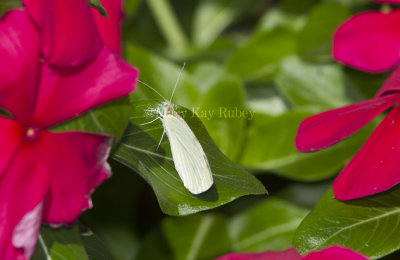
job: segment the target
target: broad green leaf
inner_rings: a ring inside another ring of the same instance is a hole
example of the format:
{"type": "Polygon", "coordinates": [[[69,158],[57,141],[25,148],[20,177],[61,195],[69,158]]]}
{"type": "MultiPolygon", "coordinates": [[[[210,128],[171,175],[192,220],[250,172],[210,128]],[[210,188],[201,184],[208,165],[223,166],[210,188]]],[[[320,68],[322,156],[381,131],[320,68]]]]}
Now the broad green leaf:
{"type": "Polygon", "coordinates": [[[228,72],[242,77],[248,80],[253,80],[266,77],[270,77],[277,70],[279,62],[286,56],[294,54],[296,52],[295,37],[293,32],[285,29],[278,28],[274,30],[266,32],[260,32],[256,34],[245,44],[235,49],[227,62],[227,68],[228,72]]]}
{"type": "Polygon", "coordinates": [[[316,182],[295,182],[288,185],[279,190],[279,191],[276,195],[280,198],[293,204],[308,209],[313,209],[320,199],[332,185],[332,179],[327,179],[327,180],[316,182]]]}
{"type": "Polygon", "coordinates": [[[306,22],[306,17],[302,15],[287,13],[280,9],[275,8],[267,11],[261,18],[257,27],[257,31],[270,31],[280,27],[287,29],[294,32],[299,32],[304,26],[306,22]]]}
{"type": "Polygon", "coordinates": [[[294,233],[298,226],[306,215],[307,211],[282,200],[271,198],[245,211],[239,213],[229,220],[229,232],[232,240],[233,250],[239,252],[259,252],[269,250],[283,250],[291,246],[294,233]]]}
{"type": "Polygon", "coordinates": [[[0,5],[0,15],[2,15],[9,10],[13,8],[18,8],[22,6],[21,1],[19,0],[1,0],[0,5]]]}
{"type": "Polygon", "coordinates": [[[113,176],[98,187],[92,195],[94,207],[90,210],[86,211],[81,215],[80,220],[91,228],[101,239],[107,247],[107,249],[112,256],[114,260],[132,260],[136,256],[140,241],[138,237],[138,228],[142,229],[147,224],[143,224],[143,208],[147,209],[146,214],[154,215],[159,214],[159,208],[154,197],[144,200],[143,190],[147,194],[151,194],[152,192],[141,177],[136,174],[132,174],[132,170],[113,160],[108,160],[113,171],[113,176]],[[151,213],[148,212],[150,207],[151,213]]]}
{"type": "Polygon", "coordinates": [[[272,85],[267,85],[263,84],[261,85],[256,85],[246,88],[246,95],[247,99],[246,102],[248,107],[250,111],[262,113],[271,115],[278,116],[288,111],[289,107],[287,103],[278,92],[272,85]]]}
{"type": "Polygon", "coordinates": [[[160,224],[157,224],[146,234],[142,241],[139,251],[137,255],[134,259],[137,260],[174,260],[173,253],[171,249],[166,240],[165,235],[160,224]]]}
{"type": "Polygon", "coordinates": [[[340,1],[333,0],[329,0],[332,2],[338,2],[346,6],[351,7],[356,7],[368,4],[371,4],[371,1],[369,0],[338,0],[340,1]]]}
{"type": "Polygon", "coordinates": [[[51,130],[56,131],[71,131],[76,130],[89,132],[106,134],[114,136],[115,140],[114,144],[119,140],[129,121],[130,106],[129,97],[124,97],[108,103],[99,107],[88,111],[84,114],[78,117],[58,125],[52,128],[51,130]]]}
{"type": "Polygon", "coordinates": [[[319,2],[321,0],[304,0],[300,2],[301,1],[293,0],[283,0],[280,4],[279,6],[283,11],[287,13],[298,14],[308,14],[315,4],[319,2]]]}
{"type": "Polygon", "coordinates": [[[89,259],[90,260],[112,260],[114,259],[104,243],[97,235],[91,232],[81,234],[81,238],[89,259]]]}
{"type": "Polygon", "coordinates": [[[331,49],[333,33],[336,29],[346,18],[350,16],[350,10],[346,7],[338,3],[330,2],[322,2],[314,7],[310,12],[307,23],[298,38],[298,44],[300,53],[310,59],[325,60],[330,59],[331,55],[331,49]]]}
{"type": "Polygon", "coordinates": [[[345,78],[342,70],[339,65],[326,65],[320,64],[316,65],[303,62],[296,57],[290,57],[283,62],[280,71],[275,80],[278,88],[290,101],[293,104],[299,107],[315,108],[317,111],[321,111],[342,106],[348,104],[350,101],[346,98],[345,78]]]}
{"type": "Polygon", "coordinates": [[[261,1],[259,0],[250,0],[246,1],[240,0],[202,0],[196,8],[193,24],[193,40],[196,45],[203,48],[209,46],[227,26],[231,24],[236,19],[238,15],[249,9],[261,1]]]}
{"type": "MultiPolygon", "coordinates": [[[[140,80],[160,92],[166,99],[170,99],[181,68],[183,63],[178,65],[171,62],[134,45],[126,45],[126,60],[136,67],[140,68],[140,80]]],[[[187,107],[196,106],[200,105],[199,98],[200,92],[190,78],[187,72],[184,71],[180,79],[179,84],[174,94],[173,101],[187,107]]],[[[137,90],[131,95],[132,99],[135,100],[152,99],[163,100],[155,91],[139,83],[137,90]]]]}
{"type": "Polygon", "coordinates": [[[214,184],[208,192],[195,196],[185,189],[175,169],[169,146],[168,138],[164,138],[158,150],[157,145],[163,133],[163,128],[160,120],[155,120],[152,124],[140,125],[155,119],[158,115],[143,111],[151,109],[159,109],[162,103],[154,101],[143,101],[135,105],[131,115],[131,123],[128,128],[114,157],[118,161],[124,164],[139,173],[153,188],[163,212],[170,215],[185,215],[217,207],[245,195],[266,193],[265,188],[255,177],[233,162],[221,153],[210,137],[199,119],[190,111],[181,107],[177,107],[176,111],[179,112],[194,133],[201,144],[208,158],[213,175],[214,184]]]}
{"type": "MultiPolygon", "coordinates": [[[[108,248],[109,254],[113,256],[112,259],[117,260],[132,260],[136,256],[139,246],[139,242],[136,234],[133,232],[131,227],[125,223],[121,222],[121,217],[118,217],[112,224],[106,223],[108,224],[101,223],[101,225],[96,232],[101,235],[102,239],[108,248]]],[[[123,203],[128,203],[125,199],[123,203]]],[[[116,174],[120,174],[120,172],[116,172],[116,174]]],[[[113,203],[117,203],[115,200],[113,203]]],[[[131,224],[137,224],[136,222],[131,224]]],[[[89,255],[89,250],[87,250],[87,251],[89,255]]],[[[115,197],[113,195],[113,200],[115,197]]],[[[86,248],[86,242],[85,245],[86,248]]]]}
{"type": "Polygon", "coordinates": [[[302,153],[297,151],[295,147],[295,138],[300,122],[313,114],[309,112],[292,110],[280,115],[274,116],[258,113],[256,113],[250,125],[248,130],[246,143],[240,163],[248,168],[259,170],[268,170],[280,175],[293,179],[307,181],[311,181],[323,179],[333,175],[352,157],[361,146],[367,137],[372,131],[373,124],[367,126],[353,136],[344,141],[334,145],[332,147],[312,153],[302,153]]]}
{"type": "Polygon", "coordinates": [[[226,73],[225,69],[223,65],[215,62],[200,62],[202,63],[197,63],[194,69],[191,74],[192,81],[196,86],[199,91],[203,95],[207,92],[216,84],[223,78],[228,77],[232,77],[232,75],[226,73]]]}
{"type": "Polygon", "coordinates": [[[203,101],[201,106],[197,108],[193,108],[193,110],[201,119],[215,142],[225,155],[234,160],[237,158],[241,151],[247,123],[252,117],[252,111],[248,111],[245,106],[244,90],[242,84],[234,77],[225,77],[215,84],[204,96],[203,101]]]}
{"type": "Polygon", "coordinates": [[[35,251],[32,260],[61,260],[70,259],[89,260],[88,256],[83,245],[79,230],[77,225],[70,227],[53,228],[45,227],[41,228],[35,251]]]}
{"type": "Polygon", "coordinates": [[[163,220],[162,225],[164,235],[174,255],[174,259],[181,260],[211,259],[218,256],[231,251],[231,243],[229,237],[227,224],[224,216],[216,214],[198,214],[185,217],[169,217],[163,220]]]}
{"type": "Polygon", "coordinates": [[[240,152],[247,122],[251,116],[245,105],[245,96],[243,84],[238,77],[226,73],[221,65],[213,63],[201,63],[191,75],[192,79],[196,84],[202,93],[200,106],[191,106],[192,111],[198,115],[201,119],[212,138],[223,153],[233,160],[236,160],[240,152]]]}
{"type": "Polygon", "coordinates": [[[365,72],[346,67],[344,71],[346,76],[347,82],[356,89],[353,91],[358,93],[358,97],[357,101],[373,98],[378,91],[382,86],[388,77],[389,76],[389,72],[378,74],[372,74],[365,72]]]}
{"type": "Polygon", "coordinates": [[[138,9],[138,7],[141,2],[141,0],[125,0],[124,3],[124,10],[129,16],[133,16],[136,12],[138,9]]]}
{"type": "Polygon", "coordinates": [[[90,6],[98,10],[101,15],[104,16],[108,18],[108,16],[107,12],[99,0],[88,0],[90,6]]]}
{"type": "Polygon", "coordinates": [[[326,247],[330,245],[340,245],[351,248],[373,259],[379,258],[392,252],[400,248],[400,240],[398,239],[400,231],[399,219],[400,217],[400,190],[398,186],[386,192],[365,198],[349,201],[341,201],[334,199],[332,190],[328,191],[322,198],[314,209],[304,220],[296,232],[294,240],[294,246],[303,254],[326,247]]]}

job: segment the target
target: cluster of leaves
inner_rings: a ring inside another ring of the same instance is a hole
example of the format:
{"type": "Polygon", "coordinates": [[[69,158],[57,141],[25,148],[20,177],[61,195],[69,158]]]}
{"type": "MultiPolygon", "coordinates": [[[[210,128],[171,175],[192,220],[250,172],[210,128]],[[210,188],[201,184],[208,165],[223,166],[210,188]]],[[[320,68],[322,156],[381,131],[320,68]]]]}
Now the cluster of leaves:
{"type": "MultiPolygon", "coordinates": [[[[117,259],[210,259],[231,251],[258,252],[268,250],[282,250],[294,245],[301,254],[335,244],[347,246],[372,258],[383,257],[400,248],[398,219],[400,215],[400,192],[398,187],[383,194],[350,202],[341,202],[333,199],[330,188],[331,180],[361,146],[378,122],[374,121],[347,140],[323,151],[305,154],[295,151],[294,140],[299,123],[309,115],[372,97],[387,75],[371,75],[343,67],[331,60],[331,37],[336,27],[354,12],[378,7],[365,0],[347,0],[335,1],[301,0],[266,1],[258,0],[198,0],[194,1],[174,0],[125,0],[124,58],[140,70],[140,79],[169,99],[183,61],[188,63],[172,101],[201,143],[209,160],[215,183],[211,190],[196,197],[184,188],[174,167],[167,137],[156,149],[163,130],[159,120],[149,123],[157,116],[145,110],[156,108],[163,100],[152,90],[142,85],[130,96],[95,109],[80,117],[56,127],[53,131],[78,130],[106,133],[117,137],[110,161],[114,175],[93,194],[94,209],[83,214],[78,225],[58,229],[42,228],[33,259],[117,259]],[[228,115],[225,111],[239,111],[243,114],[228,115]]],[[[89,3],[106,15],[98,0],[89,3]]]]}

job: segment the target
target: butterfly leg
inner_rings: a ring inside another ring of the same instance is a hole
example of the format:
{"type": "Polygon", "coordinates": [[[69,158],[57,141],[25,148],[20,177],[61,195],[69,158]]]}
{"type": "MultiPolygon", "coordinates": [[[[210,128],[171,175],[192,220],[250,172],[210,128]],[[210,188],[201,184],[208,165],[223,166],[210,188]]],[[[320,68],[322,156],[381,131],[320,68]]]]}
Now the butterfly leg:
{"type": "Polygon", "coordinates": [[[153,120],[152,121],[141,124],[138,125],[145,125],[150,124],[159,119],[161,118],[159,117],[158,117],[153,120]]]}
{"type": "Polygon", "coordinates": [[[165,134],[165,130],[164,130],[160,140],[157,146],[156,151],[158,150],[159,146],[160,146],[162,141],[165,134]]]}

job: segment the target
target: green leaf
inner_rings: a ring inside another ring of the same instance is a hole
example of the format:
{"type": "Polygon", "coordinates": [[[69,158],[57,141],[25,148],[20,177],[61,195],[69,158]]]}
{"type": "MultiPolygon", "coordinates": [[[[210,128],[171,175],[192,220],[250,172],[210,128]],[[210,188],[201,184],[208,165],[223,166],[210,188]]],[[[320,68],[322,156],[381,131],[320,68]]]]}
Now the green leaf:
{"type": "Polygon", "coordinates": [[[135,105],[131,115],[131,123],[122,139],[119,147],[115,154],[114,158],[137,172],[152,186],[163,212],[172,215],[185,215],[217,207],[245,195],[266,193],[265,188],[255,177],[233,162],[221,153],[210,137],[199,119],[190,111],[181,107],[177,107],[176,111],[180,113],[201,144],[207,156],[213,174],[214,184],[210,190],[197,196],[190,193],[183,185],[175,169],[169,146],[168,138],[164,138],[158,150],[157,145],[163,132],[163,128],[160,119],[145,125],[139,125],[155,119],[156,115],[143,111],[159,108],[161,102],[151,101],[144,101],[135,105]]]}
{"type": "Polygon", "coordinates": [[[303,254],[326,247],[330,245],[340,245],[351,248],[373,259],[379,258],[392,252],[400,248],[400,241],[398,237],[400,230],[399,220],[400,216],[400,190],[398,186],[385,193],[351,201],[341,201],[334,199],[332,190],[329,190],[321,199],[315,208],[304,220],[296,232],[294,240],[294,246],[303,254]]]}
{"type": "Polygon", "coordinates": [[[141,260],[151,260],[155,259],[160,260],[174,260],[173,254],[171,249],[168,244],[165,238],[165,235],[160,224],[159,223],[153,227],[145,236],[142,240],[141,246],[137,255],[134,259],[141,260]]]}
{"type": "Polygon", "coordinates": [[[330,59],[331,55],[331,49],[333,33],[337,28],[346,18],[350,16],[350,10],[346,7],[338,3],[330,2],[322,2],[314,7],[311,11],[306,25],[298,37],[298,44],[300,53],[308,58],[323,60],[330,59]]]}
{"type": "Polygon", "coordinates": [[[298,14],[308,14],[315,4],[318,3],[319,0],[304,0],[300,2],[296,0],[283,0],[280,4],[279,6],[283,11],[287,13],[298,14]]]}
{"type": "Polygon", "coordinates": [[[86,252],[81,239],[79,230],[77,225],[70,227],[55,228],[43,227],[41,228],[34,255],[33,254],[32,260],[46,260],[50,259],[55,260],[76,259],[83,260],[89,260],[88,256],[86,252]]]}
{"type": "Polygon", "coordinates": [[[261,0],[250,0],[246,1],[238,0],[202,0],[196,8],[193,24],[193,40],[196,45],[200,47],[207,47],[214,42],[221,32],[233,22],[242,13],[248,10],[261,0]]]}
{"type": "Polygon", "coordinates": [[[278,116],[288,111],[289,107],[286,100],[280,94],[274,87],[263,84],[258,85],[254,85],[250,87],[246,88],[246,95],[247,99],[246,101],[248,108],[252,111],[263,113],[271,115],[278,116]]]}
{"type": "Polygon", "coordinates": [[[165,237],[174,255],[174,259],[180,260],[211,259],[215,257],[231,251],[231,243],[229,237],[227,224],[224,216],[216,214],[197,214],[181,218],[170,217],[163,220],[162,225],[165,237]]]}
{"type": "Polygon", "coordinates": [[[372,74],[365,72],[346,67],[344,71],[348,82],[350,86],[355,86],[355,92],[359,93],[357,101],[361,101],[367,99],[373,98],[382,86],[391,73],[387,72],[378,74],[372,74]]]}
{"type": "Polygon", "coordinates": [[[275,80],[278,88],[290,101],[293,104],[299,107],[315,108],[317,112],[346,105],[351,102],[346,96],[346,90],[343,72],[340,66],[335,64],[330,64],[326,65],[320,64],[316,65],[303,62],[298,57],[290,57],[283,62],[280,71],[275,80]]]}
{"type": "Polygon", "coordinates": [[[283,57],[294,54],[296,50],[295,36],[293,32],[279,28],[272,31],[264,32],[260,32],[256,34],[245,44],[237,48],[228,60],[226,65],[228,72],[242,77],[248,80],[253,80],[270,76],[276,72],[279,63],[283,57]]]}
{"type": "MultiPolygon", "coordinates": [[[[339,0],[338,2],[346,6],[351,7],[355,7],[369,4],[372,3],[368,0],[339,0]]],[[[335,1],[337,0],[332,0],[335,1]]]]}
{"type": "Polygon", "coordinates": [[[95,234],[89,231],[88,233],[81,234],[81,238],[89,259],[90,260],[112,260],[113,258],[103,241],[95,234]]]}
{"type": "Polygon", "coordinates": [[[121,137],[123,132],[128,124],[129,119],[130,107],[129,97],[127,96],[108,103],[101,106],[88,111],[84,114],[78,117],[63,123],[56,126],[51,129],[53,131],[72,131],[72,130],[106,134],[114,136],[115,140],[114,145],[121,137]]]}
{"type": "Polygon", "coordinates": [[[0,15],[2,15],[9,10],[13,8],[18,8],[22,6],[22,4],[20,0],[1,0],[0,5],[0,15]]]}
{"type": "MultiPolygon", "coordinates": [[[[112,223],[99,223],[100,227],[96,228],[96,232],[102,237],[102,239],[108,248],[109,254],[111,254],[115,260],[130,260],[134,259],[135,255],[137,254],[139,243],[137,236],[133,231],[131,227],[122,221],[122,218],[117,216],[114,220],[108,220],[112,223]]],[[[124,197],[123,203],[133,203],[125,198],[124,197]]],[[[112,203],[118,204],[114,195],[112,203]]],[[[126,218],[131,218],[131,216],[126,213],[126,218]]],[[[121,189],[124,187],[119,187],[117,188],[121,189]]],[[[117,174],[121,174],[119,171],[117,174]]],[[[113,210],[111,207],[109,210],[113,210]]],[[[115,178],[115,176],[112,177],[115,178]]]]}
{"type": "Polygon", "coordinates": [[[274,8],[266,12],[261,18],[257,27],[257,31],[271,31],[278,28],[284,28],[289,30],[293,32],[299,32],[304,26],[306,22],[306,17],[301,15],[291,14],[293,13],[287,13],[280,9],[274,8]]]}
{"type": "Polygon", "coordinates": [[[280,175],[293,179],[307,181],[313,181],[323,179],[333,175],[352,157],[361,146],[374,127],[374,123],[365,127],[353,136],[344,141],[326,149],[312,153],[302,153],[297,151],[295,147],[295,138],[298,126],[302,120],[312,115],[311,112],[291,110],[281,115],[275,116],[257,113],[249,126],[247,140],[240,163],[248,168],[259,170],[268,170],[280,175]]]}
{"type": "Polygon", "coordinates": [[[129,16],[133,16],[136,12],[137,11],[140,4],[142,0],[125,0],[124,3],[124,9],[123,9],[129,16]]]}
{"type": "Polygon", "coordinates": [[[271,198],[245,211],[239,213],[229,220],[229,230],[232,241],[234,251],[241,252],[260,252],[268,250],[283,250],[291,246],[294,233],[300,223],[306,215],[307,211],[284,201],[271,198]]]}
{"type": "Polygon", "coordinates": [[[237,78],[225,77],[215,84],[204,96],[202,105],[193,111],[203,120],[205,126],[210,133],[217,145],[223,152],[225,155],[234,160],[237,158],[241,151],[247,122],[252,116],[245,106],[245,102],[243,85],[241,83],[237,78]]]}
{"type": "Polygon", "coordinates": [[[327,180],[316,182],[293,182],[279,190],[277,194],[276,194],[279,198],[289,202],[292,204],[308,209],[313,209],[320,199],[332,185],[332,179],[327,179],[327,180]]]}
{"type": "Polygon", "coordinates": [[[109,17],[106,10],[105,9],[102,5],[100,1],[98,0],[88,0],[90,6],[98,10],[101,16],[105,16],[105,17],[109,18],[109,17]]]}
{"type": "Polygon", "coordinates": [[[245,105],[245,99],[244,86],[238,77],[226,73],[221,65],[210,63],[201,63],[191,75],[193,81],[203,93],[200,106],[191,106],[192,111],[198,115],[201,119],[212,138],[223,153],[233,160],[236,161],[242,147],[242,142],[244,137],[246,125],[248,120],[251,116],[245,105]]]}
{"type": "MultiPolygon", "coordinates": [[[[167,100],[171,97],[175,83],[177,80],[181,67],[165,59],[134,45],[126,45],[126,60],[136,67],[140,68],[140,80],[151,86],[163,95],[167,100]]],[[[200,100],[201,94],[197,87],[193,82],[186,71],[183,71],[180,81],[173,98],[173,101],[187,107],[198,106],[200,105],[200,100]]],[[[139,83],[138,89],[131,95],[132,100],[137,100],[152,99],[163,100],[155,91],[139,83]]]]}

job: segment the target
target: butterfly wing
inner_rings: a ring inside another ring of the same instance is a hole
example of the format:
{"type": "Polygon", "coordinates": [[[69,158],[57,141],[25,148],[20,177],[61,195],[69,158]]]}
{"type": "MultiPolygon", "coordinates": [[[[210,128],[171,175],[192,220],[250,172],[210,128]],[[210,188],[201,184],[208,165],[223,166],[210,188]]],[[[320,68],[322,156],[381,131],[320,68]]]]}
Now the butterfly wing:
{"type": "Polygon", "coordinates": [[[175,167],[186,188],[193,194],[199,194],[209,189],[213,183],[212,173],[206,156],[201,145],[188,125],[177,113],[166,115],[161,119],[170,144],[173,159],[175,167]]]}

